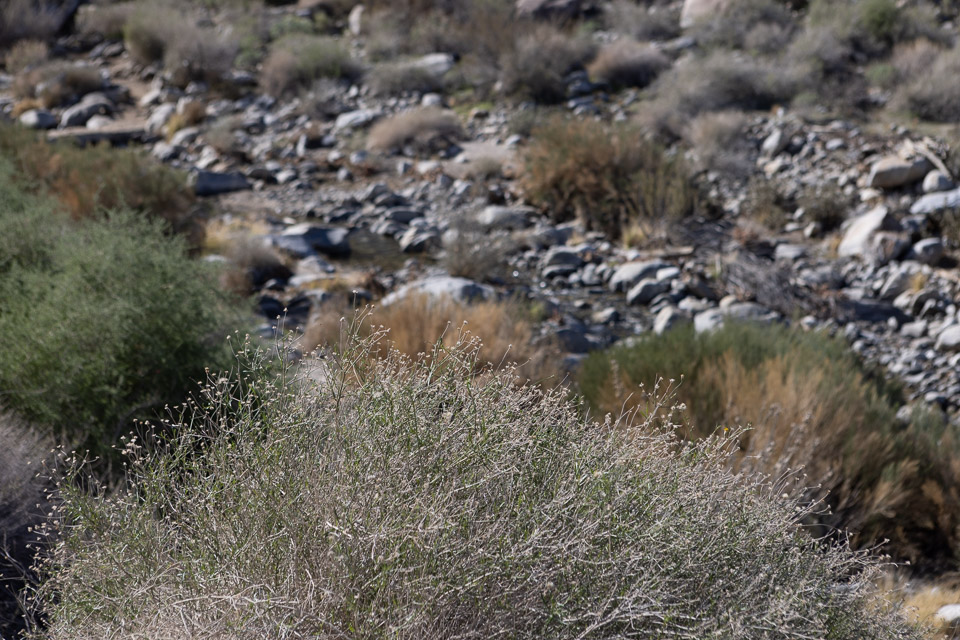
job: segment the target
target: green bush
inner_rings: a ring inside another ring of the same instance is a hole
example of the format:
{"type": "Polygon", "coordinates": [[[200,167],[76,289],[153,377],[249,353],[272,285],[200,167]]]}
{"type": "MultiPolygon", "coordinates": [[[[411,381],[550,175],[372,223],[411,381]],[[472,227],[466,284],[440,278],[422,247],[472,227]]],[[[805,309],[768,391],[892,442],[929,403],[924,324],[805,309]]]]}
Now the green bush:
{"type": "Polygon", "coordinates": [[[681,158],[667,154],[660,146],[645,139],[639,131],[631,127],[556,116],[535,129],[525,157],[526,170],[523,180],[526,197],[534,204],[542,207],[557,221],[579,218],[587,228],[602,231],[612,238],[619,238],[625,229],[637,225],[653,227],[682,218],[692,213],[696,205],[697,191],[681,158]]]}
{"type": "MultiPolygon", "coordinates": [[[[360,638],[773,638],[886,639],[919,637],[890,607],[872,597],[869,559],[807,535],[797,523],[805,511],[753,476],[734,476],[721,467],[730,452],[724,439],[679,448],[670,433],[666,408],[633,430],[585,422],[576,406],[536,389],[514,387],[511,373],[475,379],[473,357],[462,345],[435,351],[433,359],[371,361],[369,345],[343,339],[340,352],[268,386],[239,388],[214,380],[158,454],[131,442],[128,484],[111,493],[96,487],[86,494],[65,482],[63,537],[45,568],[46,581],[37,594],[49,621],[40,638],[211,637],[360,638]]],[[[68,477],[82,477],[82,468],[67,462],[68,477]]]]}
{"type": "Polygon", "coordinates": [[[825,498],[834,513],[821,516],[820,523],[850,530],[853,543],[866,547],[890,540],[884,551],[927,568],[952,566],[960,540],[956,532],[960,521],[960,466],[955,459],[956,430],[935,414],[918,410],[906,426],[895,417],[903,401],[899,391],[876,372],[867,370],[842,342],[817,332],[805,333],[780,326],[729,325],[716,332],[696,334],[689,328],[638,339],[635,343],[590,356],[584,363],[579,385],[590,406],[601,412],[618,412],[622,407],[645,406],[647,393],[656,386],[659,375],[683,380],[677,389],[678,400],[687,404],[691,421],[685,435],[695,440],[709,435],[720,427],[753,426],[741,439],[742,459],[736,463],[778,476],[789,469],[803,468],[808,484],[821,490],[806,493],[812,499],[825,498]]]}
{"type": "Polygon", "coordinates": [[[70,441],[106,453],[135,418],[150,417],[167,404],[179,401],[208,367],[218,368],[227,362],[225,336],[232,323],[209,265],[188,259],[181,238],[164,236],[161,222],[119,210],[75,222],[57,212],[51,201],[24,193],[13,180],[8,165],[0,172],[0,323],[0,394],[3,404],[35,423],[51,425],[70,441]]]}

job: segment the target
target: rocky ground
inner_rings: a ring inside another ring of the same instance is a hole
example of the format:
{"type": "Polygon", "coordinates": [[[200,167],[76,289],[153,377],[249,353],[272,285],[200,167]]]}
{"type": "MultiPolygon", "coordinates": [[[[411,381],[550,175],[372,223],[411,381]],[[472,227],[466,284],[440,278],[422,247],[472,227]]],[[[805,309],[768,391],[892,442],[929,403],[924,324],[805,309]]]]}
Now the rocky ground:
{"type": "MultiPolygon", "coordinates": [[[[236,99],[196,82],[181,90],[157,69],[134,64],[121,42],[91,42],[69,35],[58,43],[68,57],[94,65],[109,82],[65,109],[31,109],[18,117],[23,126],[49,130],[49,137],[141,145],[159,160],[191,173],[196,194],[212,204],[209,228],[227,230],[232,242],[245,235],[280,252],[292,266],[291,273],[256,280],[264,336],[272,333],[272,319],[285,309],[295,325],[331,302],[330,281],[351,283],[351,302],[385,304],[414,290],[459,299],[513,297],[541,303],[548,310],[539,332],[559,339],[571,369],[587,353],[628,337],[690,323],[703,332],[731,319],[782,320],[841,333],[855,350],[907,384],[912,400],[935,404],[954,414],[960,406],[960,327],[956,246],[944,237],[938,212],[960,206],[960,193],[943,161],[947,150],[936,141],[900,127],[878,131],[858,123],[780,109],[752,115],[735,147],[740,171],[708,171],[700,176],[717,210],[668,231],[664,242],[628,249],[574,223],[554,224],[544,212],[525,205],[515,179],[521,172],[526,137],[512,132],[511,123],[528,105],[459,105],[438,94],[375,97],[360,84],[330,99],[325,118],[308,115],[299,99],[281,100],[260,93],[251,74],[235,70],[228,79],[236,99]],[[431,154],[370,152],[358,142],[374,122],[418,105],[455,108],[466,135],[431,154]],[[789,211],[776,233],[751,223],[746,213],[752,196],[743,170],[766,176],[786,192],[827,184],[842,196],[843,226],[833,233],[804,208],[789,211]],[[507,267],[496,273],[449,274],[458,258],[479,267],[487,261],[507,267]],[[202,105],[201,123],[170,131],[171,118],[195,108],[202,105]],[[493,159],[499,168],[491,178],[478,174],[493,159]]],[[[636,92],[608,93],[580,73],[569,76],[567,110],[584,117],[630,118],[638,108],[636,92]]],[[[442,75],[459,62],[451,55],[434,53],[419,60],[423,68],[442,75]]],[[[13,105],[9,77],[0,77],[0,104],[8,113],[13,105]]],[[[673,56],[691,44],[682,38],[659,45],[673,56]]],[[[354,38],[353,47],[362,51],[362,38],[354,38]]],[[[206,259],[222,260],[213,248],[206,259]]]]}

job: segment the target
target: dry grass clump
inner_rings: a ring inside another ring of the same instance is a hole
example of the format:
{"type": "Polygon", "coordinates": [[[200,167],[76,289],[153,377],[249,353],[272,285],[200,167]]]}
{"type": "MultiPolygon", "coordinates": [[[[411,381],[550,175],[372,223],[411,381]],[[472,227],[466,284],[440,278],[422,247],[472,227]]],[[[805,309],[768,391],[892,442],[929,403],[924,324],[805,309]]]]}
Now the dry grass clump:
{"type": "Polygon", "coordinates": [[[60,24],[60,9],[58,4],[44,0],[5,0],[0,6],[0,51],[8,48],[18,41],[27,39],[38,40],[47,40],[54,36],[56,30],[60,24]]]}
{"type": "Polygon", "coordinates": [[[502,83],[505,92],[540,103],[554,103],[562,101],[566,96],[565,76],[572,71],[582,68],[594,55],[594,46],[588,40],[571,35],[556,27],[545,24],[536,24],[518,36],[514,49],[504,54],[500,62],[502,83]]]}
{"type": "Polygon", "coordinates": [[[620,40],[601,49],[594,60],[586,67],[591,79],[609,84],[614,88],[635,87],[642,88],[652,83],[660,73],[670,66],[670,62],[662,53],[652,46],[624,40],[620,40]]]}
{"type": "Polygon", "coordinates": [[[909,78],[900,88],[895,97],[895,104],[922,119],[938,122],[960,122],[960,88],[953,80],[960,71],[960,49],[943,50],[929,66],[909,78]]]}
{"type": "Polygon", "coordinates": [[[49,57],[49,47],[45,42],[37,40],[21,40],[11,47],[4,57],[4,62],[7,73],[16,75],[46,62],[49,57]]]}
{"type": "Polygon", "coordinates": [[[743,178],[750,175],[754,168],[749,154],[752,143],[744,136],[748,118],[742,112],[734,110],[702,113],[692,121],[683,133],[684,140],[688,143],[695,157],[697,169],[703,171],[716,171],[730,176],[743,178]]]}
{"type": "Polygon", "coordinates": [[[22,99],[36,99],[47,109],[72,103],[89,93],[103,88],[104,82],[99,70],[94,66],[58,61],[53,61],[37,67],[27,68],[14,79],[13,88],[15,95],[22,99]]]}
{"type": "MultiPolygon", "coordinates": [[[[77,490],[78,482],[65,482],[62,539],[43,568],[45,580],[36,595],[48,616],[39,638],[167,637],[404,638],[720,638],[744,640],[761,637],[903,640],[919,637],[870,586],[875,564],[865,556],[803,534],[799,523],[808,512],[754,476],[734,476],[723,468],[732,442],[722,439],[682,447],[674,438],[667,399],[630,430],[620,423],[590,423],[562,394],[515,386],[509,373],[475,380],[475,352],[462,343],[434,350],[433,356],[412,361],[396,353],[384,360],[371,358],[377,344],[345,337],[328,357],[269,377],[255,361],[241,368],[237,383],[215,377],[194,403],[172,419],[171,439],[129,443],[128,477],[120,490],[77,490]]],[[[63,462],[68,478],[84,478],[83,465],[69,458],[63,462]]]]}
{"type": "Polygon", "coordinates": [[[700,44],[707,47],[719,47],[751,50],[763,53],[773,53],[781,51],[789,42],[795,28],[794,17],[790,9],[780,0],[734,0],[727,3],[719,13],[696,24],[692,32],[700,44]]]}
{"type": "Polygon", "coordinates": [[[391,152],[410,148],[415,154],[441,151],[463,136],[463,131],[456,113],[436,108],[430,107],[409,110],[381,120],[371,127],[367,140],[367,147],[372,150],[391,152]]]}
{"type": "Polygon", "coordinates": [[[897,559],[926,569],[951,566],[957,546],[960,520],[960,468],[954,456],[957,430],[936,414],[917,409],[906,426],[895,417],[902,400],[897,389],[886,384],[881,375],[866,369],[843,343],[819,333],[804,333],[778,326],[729,325],[714,333],[699,334],[687,329],[644,338],[633,345],[590,356],[584,364],[579,384],[591,406],[602,413],[642,405],[647,401],[639,384],[649,390],[660,375],[683,378],[677,397],[691,409],[687,438],[706,438],[719,427],[751,426],[740,438],[741,457],[735,464],[778,476],[789,469],[804,469],[807,499],[825,499],[833,513],[818,516],[816,522],[849,531],[852,544],[867,548],[889,540],[882,548],[897,559]]]}
{"type": "Polygon", "coordinates": [[[680,35],[679,14],[675,7],[633,2],[629,0],[614,0],[605,8],[604,17],[604,23],[607,28],[621,34],[643,41],[669,40],[680,35]]]}
{"type": "Polygon", "coordinates": [[[33,563],[34,551],[27,546],[39,542],[39,533],[32,533],[32,528],[38,528],[46,518],[49,508],[45,481],[38,477],[44,470],[43,466],[49,457],[51,445],[32,429],[9,413],[0,413],[0,475],[0,636],[12,638],[26,625],[19,605],[18,592],[24,585],[25,581],[36,577],[29,569],[33,563]]]}
{"type": "Polygon", "coordinates": [[[262,241],[246,236],[240,239],[230,239],[224,252],[230,264],[221,274],[221,283],[225,289],[239,296],[249,296],[259,290],[271,279],[286,280],[294,274],[277,252],[262,241]]]}
{"type": "MultiPolygon", "coordinates": [[[[369,314],[364,316],[360,329],[366,336],[382,328],[388,332],[384,339],[385,345],[413,359],[434,353],[437,344],[449,347],[465,340],[476,339],[483,343],[477,354],[477,373],[510,368],[519,380],[554,386],[563,381],[556,379],[558,369],[555,350],[549,343],[534,344],[534,327],[526,317],[520,304],[515,302],[479,302],[471,304],[462,304],[449,299],[412,294],[387,306],[378,306],[369,314]]],[[[326,309],[312,319],[299,344],[306,351],[337,344],[342,328],[342,309],[326,309]]],[[[382,349],[376,353],[384,354],[382,349]]]]}
{"type": "Polygon", "coordinates": [[[795,83],[781,67],[769,65],[761,60],[729,52],[716,52],[704,58],[695,58],[682,61],[660,76],[654,86],[655,98],[642,117],[646,124],[661,135],[680,137],[688,122],[701,113],[733,109],[746,110],[765,110],[792,97],[795,83]]]}
{"type": "Polygon", "coordinates": [[[89,4],[81,8],[77,17],[77,30],[81,33],[87,35],[97,34],[108,40],[122,40],[124,35],[124,28],[137,6],[136,2],[122,2],[114,4],[89,4]]]}
{"type": "Polygon", "coordinates": [[[5,158],[10,159],[16,171],[28,184],[37,185],[59,201],[74,218],[86,218],[96,215],[98,211],[126,208],[134,209],[163,220],[170,231],[186,236],[192,247],[199,247],[203,236],[203,226],[197,215],[192,194],[186,184],[185,176],[135,149],[114,149],[104,145],[82,148],[69,143],[50,144],[32,132],[10,125],[0,125],[0,150],[5,158]]]}
{"type": "Polygon", "coordinates": [[[123,27],[124,41],[127,49],[135,60],[144,65],[162,63],[165,69],[173,75],[174,82],[183,86],[193,80],[215,82],[231,69],[238,52],[238,46],[212,28],[197,26],[196,22],[172,3],[138,3],[128,17],[123,27]]]}
{"type": "Polygon", "coordinates": [[[525,194],[530,202],[543,208],[558,222],[579,218],[587,228],[602,231],[612,238],[619,238],[625,228],[638,224],[646,226],[651,233],[692,213],[696,205],[697,191],[680,157],[669,155],[658,145],[648,140],[636,129],[625,125],[611,125],[589,120],[570,119],[557,115],[535,130],[525,156],[526,171],[522,179],[525,194]]]}
{"type": "Polygon", "coordinates": [[[351,80],[358,78],[362,70],[358,63],[352,59],[344,44],[336,38],[324,36],[291,35],[272,43],[261,70],[260,81],[265,91],[276,96],[286,95],[309,86],[315,81],[321,78],[343,78],[351,80]]]}
{"type": "Polygon", "coordinates": [[[366,83],[374,94],[379,96],[396,95],[404,93],[425,93],[442,91],[444,87],[443,78],[415,63],[407,62],[380,63],[369,71],[366,77],[366,83]]]}

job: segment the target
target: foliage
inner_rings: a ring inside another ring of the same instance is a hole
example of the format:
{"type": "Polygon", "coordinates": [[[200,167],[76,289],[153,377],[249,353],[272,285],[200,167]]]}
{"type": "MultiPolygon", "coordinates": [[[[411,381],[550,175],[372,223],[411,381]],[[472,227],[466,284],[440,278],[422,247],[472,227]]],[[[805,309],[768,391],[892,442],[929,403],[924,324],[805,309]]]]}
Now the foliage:
{"type": "Polygon", "coordinates": [[[500,61],[503,89],[507,94],[511,94],[540,103],[550,104],[562,101],[566,96],[565,76],[572,71],[583,67],[594,56],[594,48],[590,42],[576,36],[572,36],[557,28],[546,24],[537,24],[521,33],[517,38],[515,47],[503,54],[500,61]]]}
{"type": "Polygon", "coordinates": [[[59,434],[100,454],[106,453],[134,418],[144,417],[183,397],[195,380],[203,379],[206,366],[216,368],[225,363],[224,336],[232,324],[209,266],[187,258],[182,240],[163,235],[161,222],[123,211],[94,213],[79,223],[57,213],[51,201],[24,193],[13,180],[8,166],[0,176],[2,204],[0,211],[0,329],[0,402],[33,422],[55,427],[59,434]]]}
{"type": "MultiPolygon", "coordinates": [[[[663,405],[633,429],[589,423],[557,395],[514,385],[509,374],[477,381],[471,351],[462,344],[433,350],[433,358],[372,360],[376,344],[345,337],[326,360],[308,362],[269,386],[237,385],[217,378],[175,423],[174,438],[145,448],[131,441],[128,482],[116,492],[77,490],[78,482],[65,483],[63,537],[44,568],[46,581],[36,595],[48,611],[49,623],[38,638],[166,637],[405,638],[778,638],[885,639],[918,637],[893,609],[871,596],[871,561],[838,545],[806,536],[797,524],[806,512],[754,477],[732,475],[722,468],[732,442],[723,439],[680,447],[670,433],[668,407],[663,405]]],[[[83,464],[66,458],[67,477],[82,478],[83,464]]],[[[239,376],[261,379],[253,366],[239,376]]]]}
{"type": "Polygon", "coordinates": [[[569,119],[556,115],[534,130],[532,140],[526,152],[526,172],[523,180],[526,196],[533,203],[544,208],[558,222],[578,217],[587,228],[602,231],[612,238],[618,238],[625,227],[636,224],[655,226],[680,219],[693,213],[698,195],[681,158],[669,155],[658,145],[645,139],[639,131],[627,125],[610,125],[590,120],[569,119]]]}
{"type": "Polygon", "coordinates": [[[409,146],[418,152],[443,151],[453,142],[462,138],[463,131],[455,112],[429,107],[409,110],[381,120],[372,126],[367,139],[367,148],[383,151],[393,151],[409,146]]]}
{"type": "Polygon", "coordinates": [[[682,379],[677,397],[689,407],[691,420],[687,437],[703,438],[720,427],[752,426],[741,438],[742,459],[737,464],[777,476],[789,469],[803,468],[808,484],[819,488],[806,496],[826,499],[834,514],[821,516],[821,523],[850,530],[854,544],[867,547],[891,540],[883,549],[899,559],[928,567],[953,565],[960,519],[960,495],[957,491],[960,469],[952,455],[956,433],[944,420],[928,412],[916,411],[907,425],[900,424],[895,414],[902,401],[897,389],[863,366],[842,342],[817,332],[806,333],[779,326],[729,325],[716,332],[695,334],[692,329],[677,330],[660,336],[646,336],[630,344],[586,359],[579,385],[592,408],[602,412],[618,412],[622,407],[643,406],[648,402],[641,386],[649,392],[660,375],[682,379]]]}
{"type": "Polygon", "coordinates": [[[279,96],[285,95],[308,86],[320,78],[338,78],[355,79],[360,75],[361,69],[357,62],[353,60],[342,42],[335,38],[324,36],[288,35],[271,44],[270,49],[261,72],[261,84],[268,93],[279,96]]]}

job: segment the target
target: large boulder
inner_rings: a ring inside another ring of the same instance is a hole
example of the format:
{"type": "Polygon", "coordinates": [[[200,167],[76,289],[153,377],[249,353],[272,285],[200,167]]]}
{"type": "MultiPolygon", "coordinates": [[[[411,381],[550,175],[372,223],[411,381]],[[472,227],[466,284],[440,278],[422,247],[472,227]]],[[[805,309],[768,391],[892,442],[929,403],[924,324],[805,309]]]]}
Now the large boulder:
{"type": "Polygon", "coordinates": [[[951,325],[942,330],[937,336],[936,345],[937,349],[954,352],[960,350],[960,325],[951,325]]]}
{"type": "Polygon", "coordinates": [[[886,189],[898,188],[922,180],[933,167],[929,160],[924,157],[909,160],[896,156],[886,156],[873,163],[866,186],[873,188],[886,189]]]}
{"type": "Polygon", "coordinates": [[[433,276],[410,283],[398,289],[381,300],[381,305],[388,306],[404,299],[412,295],[423,295],[430,299],[442,299],[447,298],[459,303],[465,303],[477,300],[492,300],[495,294],[492,288],[469,279],[449,276],[433,276]]]}
{"type": "Polygon", "coordinates": [[[910,213],[914,215],[927,215],[943,209],[953,209],[960,208],[960,188],[948,191],[928,194],[920,198],[911,206],[910,213]]]}
{"type": "Polygon", "coordinates": [[[648,278],[655,278],[660,269],[671,266],[670,264],[660,261],[652,260],[654,261],[644,261],[630,262],[622,265],[616,269],[609,283],[610,289],[614,291],[620,291],[627,290],[631,288],[642,280],[648,278]]]}
{"type": "Polygon", "coordinates": [[[476,220],[487,229],[518,230],[531,226],[532,220],[536,214],[536,210],[531,207],[519,206],[511,206],[489,205],[482,210],[476,220]]]}
{"type": "Polygon", "coordinates": [[[93,116],[113,113],[115,106],[106,96],[98,92],[86,95],[80,102],[73,106],[68,108],[61,113],[60,124],[61,128],[84,126],[93,116]]]}
{"type": "Polygon", "coordinates": [[[301,223],[290,227],[279,234],[271,236],[271,245],[303,258],[310,256],[318,252],[331,257],[348,257],[351,252],[348,236],[350,231],[343,228],[327,227],[305,223],[301,223]]]}
{"type": "Polygon", "coordinates": [[[881,205],[868,212],[853,219],[847,228],[838,250],[838,255],[842,257],[861,256],[869,256],[873,248],[871,242],[875,233],[882,231],[897,231],[900,227],[896,219],[885,206],[881,205]]]}

